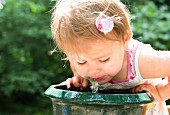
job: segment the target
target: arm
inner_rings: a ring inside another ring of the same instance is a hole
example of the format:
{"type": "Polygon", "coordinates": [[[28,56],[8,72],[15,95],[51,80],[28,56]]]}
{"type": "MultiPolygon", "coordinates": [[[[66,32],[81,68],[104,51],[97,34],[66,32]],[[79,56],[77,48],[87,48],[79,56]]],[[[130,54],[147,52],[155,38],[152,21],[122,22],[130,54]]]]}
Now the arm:
{"type": "Polygon", "coordinates": [[[139,63],[139,69],[141,76],[145,79],[157,78],[170,76],[170,51],[157,51],[153,49],[150,47],[142,47],[139,56],[139,60],[138,65],[139,63]]]}

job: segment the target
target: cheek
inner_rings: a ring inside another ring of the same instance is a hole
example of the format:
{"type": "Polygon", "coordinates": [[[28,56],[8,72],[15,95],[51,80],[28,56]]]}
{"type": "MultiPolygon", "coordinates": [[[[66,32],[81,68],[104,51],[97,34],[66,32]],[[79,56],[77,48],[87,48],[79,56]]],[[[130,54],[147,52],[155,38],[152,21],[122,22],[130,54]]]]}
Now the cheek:
{"type": "Polygon", "coordinates": [[[114,75],[118,73],[121,69],[123,64],[123,59],[125,59],[121,56],[122,57],[118,57],[120,56],[116,57],[109,62],[108,64],[103,67],[105,72],[106,72],[111,75],[114,75]]]}
{"type": "Polygon", "coordinates": [[[110,74],[114,73],[115,69],[116,68],[118,68],[114,66],[116,65],[112,62],[104,66],[103,67],[104,71],[109,74],[110,74]]]}
{"type": "Polygon", "coordinates": [[[78,66],[75,65],[76,72],[82,77],[86,76],[86,69],[84,67],[78,66]]]}

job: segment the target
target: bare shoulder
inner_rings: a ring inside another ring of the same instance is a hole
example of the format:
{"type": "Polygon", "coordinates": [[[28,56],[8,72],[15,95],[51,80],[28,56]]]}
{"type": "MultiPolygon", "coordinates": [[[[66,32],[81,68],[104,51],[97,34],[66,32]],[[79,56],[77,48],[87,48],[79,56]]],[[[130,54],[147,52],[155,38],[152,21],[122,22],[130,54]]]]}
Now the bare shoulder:
{"type": "Polygon", "coordinates": [[[143,45],[140,51],[139,56],[139,70],[142,77],[146,79],[152,78],[156,78],[165,77],[170,75],[170,51],[161,51],[155,50],[149,45],[143,45]]]}

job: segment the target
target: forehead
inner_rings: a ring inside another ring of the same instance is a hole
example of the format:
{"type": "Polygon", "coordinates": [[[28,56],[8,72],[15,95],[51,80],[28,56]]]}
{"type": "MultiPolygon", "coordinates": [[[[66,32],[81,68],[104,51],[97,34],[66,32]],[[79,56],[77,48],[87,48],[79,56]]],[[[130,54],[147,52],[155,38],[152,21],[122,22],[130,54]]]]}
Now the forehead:
{"type": "Polygon", "coordinates": [[[84,58],[82,59],[87,58],[98,58],[103,57],[107,55],[113,51],[113,49],[117,47],[115,44],[116,41],[110,40],[91,40],[83,41],[82,40],[78,41],[78,42],[76,51],[72,53],[72,58],[84,58]]]}

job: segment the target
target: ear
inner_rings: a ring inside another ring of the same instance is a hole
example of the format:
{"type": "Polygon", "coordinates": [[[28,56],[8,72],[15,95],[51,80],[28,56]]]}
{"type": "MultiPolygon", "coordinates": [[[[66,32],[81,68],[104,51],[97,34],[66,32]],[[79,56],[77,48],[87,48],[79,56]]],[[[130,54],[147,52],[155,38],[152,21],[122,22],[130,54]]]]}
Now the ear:
{"type": "Polygon", "coordinates": [[[125,36],[124,39],[124,49],[127,50],[128,49],[128,45],[131,38],[128,37],[130,36],[125,36]]]}

